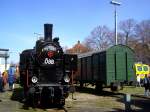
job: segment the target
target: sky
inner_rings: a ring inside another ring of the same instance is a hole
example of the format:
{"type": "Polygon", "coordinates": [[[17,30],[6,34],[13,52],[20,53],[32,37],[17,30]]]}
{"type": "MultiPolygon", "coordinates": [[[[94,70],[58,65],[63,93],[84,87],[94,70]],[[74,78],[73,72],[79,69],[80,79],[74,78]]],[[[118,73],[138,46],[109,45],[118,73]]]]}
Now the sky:
{"type": "MultiPolygon", "coordinates": [[[[114,8],[112,4],[110,4],[110,0],[0,0],[0,48],[5,48],[9,49],[10,57],[8,61],[9,63],[14,62],[16,63],[19,62],[19,53],[26,49],[32,49],[35,45],[35,43],[39,36],[43,36],[43,27],[44,23],[53,23],[53,37],[60,37],[60,44],[63,46],[68,46],[69,48],[76,44],[78,40],[83,41],[97,25],[105,25],[112,29],[114,28],[114,8]]],[[[150,19],[150,0],[118,0],[122,4],[117,8],[118,16],[118,21],[121,21],[132,18],[139,22],[143,20],[150,19]]]]}

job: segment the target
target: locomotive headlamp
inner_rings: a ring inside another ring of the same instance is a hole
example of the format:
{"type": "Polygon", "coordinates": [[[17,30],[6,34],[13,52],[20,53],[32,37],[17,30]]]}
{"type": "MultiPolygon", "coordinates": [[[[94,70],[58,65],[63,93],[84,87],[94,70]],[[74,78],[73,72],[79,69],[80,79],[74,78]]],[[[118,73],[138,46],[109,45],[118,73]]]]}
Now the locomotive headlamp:
{"type": "Polygon", "coordinates": [[[33,83],[37,83],[38,79],[36,76],[33,76],[31,80],[33,83]]]}
{"type": "Polygon", "coordinates": [[[69,76],[67,75],[64,76],[64,81],[68,83],[70,80],[69,76]]]}

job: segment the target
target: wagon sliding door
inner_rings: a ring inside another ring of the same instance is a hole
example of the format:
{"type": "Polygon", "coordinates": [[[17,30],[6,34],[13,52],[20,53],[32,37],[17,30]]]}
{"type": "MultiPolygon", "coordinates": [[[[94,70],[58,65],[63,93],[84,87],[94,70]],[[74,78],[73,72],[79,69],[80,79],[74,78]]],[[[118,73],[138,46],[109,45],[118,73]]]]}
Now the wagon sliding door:
{"type": "Polygon", "coordinates": [[[106,57],[107,55],[106,62],[106,73],[107,71],[106,76],[106,81],[105,79],[106,85],[110,85],[113,81],[114,83],[116,79],[115,78],[115,56],[113,52],[107,52],[107,53],[106,57]]]}
{"type": "Polygon", "coordinates": [[[116,62],[116,65],[115,63],[116,69],[116,71],[115,76],[116,80],[121,81],[125,81],[126,79],[126,54],[123,52],[116,52],[116,60],[115,58],[116,62]]]}
{"type": "Polygon", "coordinates": [[[82,58],[82,81],[85,82],[87,81],[87,57],[83,57],[85,58],[82,58]]]}
{"type": "Polygon", "coordinates": [[[135,81],[136,78],[134,72],[133,68],[134,62],[134,56],[133,58],[134,54],[130,53],[126,53],[127,63],[127,81],[135,81]]]}
{"type": "Polygon", "coordinates": [[[99,60],[98,62],[99,58],[98,56],[100,56],[98,54],[94,54],[93,57],[93,69],[92,67],[93,71],[93,81],[98,81],[99,77],[99,60]]]}
{"type": "Polygon", "coordinates": [[[92,65],[91,56],[90,56],[88,57],[87,58],[87,67],[86,65],[87,69],[87,75],[86,73],[87,76],[86,77],[88,82],[92,82],[92,67],[91,69],[92,65]]]}

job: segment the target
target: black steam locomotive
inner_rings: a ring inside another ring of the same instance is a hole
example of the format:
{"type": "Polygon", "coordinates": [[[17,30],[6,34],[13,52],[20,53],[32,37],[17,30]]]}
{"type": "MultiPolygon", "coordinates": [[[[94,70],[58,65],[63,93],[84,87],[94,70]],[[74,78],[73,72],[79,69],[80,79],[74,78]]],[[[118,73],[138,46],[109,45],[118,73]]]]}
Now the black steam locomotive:
{"type": "Polygon", "coordinates": [[[29,102],[35,105],[56,104],[63,106],[65,103],[65,98],[68,96],[69,92],[69,88],[71,76],[72,71],[76,71],[77,67],[77,55],[65,54],[64,53],[59,43],[59,38],[56,38],[52,39],[52,29],[53,25],[51,24],[44,24],[44,39],[40,39],[36,41],[36,44],[34,48],[25,50],[20,54],[20,67],[19,65],[20,71],[20,84],[23,86],[25,99],[29,102]]]}

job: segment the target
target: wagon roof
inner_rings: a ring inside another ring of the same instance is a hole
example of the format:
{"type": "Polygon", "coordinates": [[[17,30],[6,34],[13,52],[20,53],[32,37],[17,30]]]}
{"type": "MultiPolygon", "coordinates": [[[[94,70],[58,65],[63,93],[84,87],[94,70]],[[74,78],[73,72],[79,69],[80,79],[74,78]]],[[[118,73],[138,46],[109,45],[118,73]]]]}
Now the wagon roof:
{"type": "Polygon", "coordinates": [[[89,57],[87,56],[92,56],[92,54],[102,52],[101,50],[95,50],[97,51],[92,51],[80,54],[78,54],[78,58],[89,57]]]}
{"type": "Polygon", "coordinates": [[[96,53],[100,53],[101,51],[101,53],[109,50],[110,49],[112,49],[117,46],[125,47],[129,49],[134,52],[133,49],[132,49],[129,47],[125,45],[119,44],[117,45],[115,45],[110,47],[105,50],[101,50],[91,51],[86,53],[78,54],[78,58],[81,58],[91,56],[96,53]]]}

